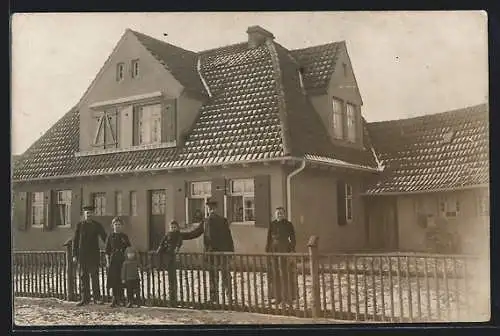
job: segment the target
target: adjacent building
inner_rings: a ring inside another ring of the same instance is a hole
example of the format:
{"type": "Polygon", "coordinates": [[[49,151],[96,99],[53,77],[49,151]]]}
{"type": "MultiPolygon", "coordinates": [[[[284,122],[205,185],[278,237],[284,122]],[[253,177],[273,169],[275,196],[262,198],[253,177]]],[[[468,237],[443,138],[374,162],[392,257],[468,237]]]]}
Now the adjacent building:
{"type": "MultiPolygon", "coordinates": [[[[109,230],[112,216],[120,216],[133,243],[140,250],[155,249],[170,220],[177,219],[187,230],[204,215],[204,202],[209,197],[218,200],[220,213],[229,219],[237,252],[263,252],[267,227],[275,207],[284,206],[297,231],[298,251],[305,250],[308,237],[313,234],[320,236],[321,251],[358,250],[367,246],[369,234],[363,198],[364,189],[381,171],[361,110],[363,104],[345,42],[336,42],[292,51],[276,42],[272,33],[258,26],[248,27],[246,40],[240,43],[200,52],[189,51],[128,29],[122,37],[80,101],[15,161],[13,172],[13,248],[20,250],[59,250],[72,233],[73,226],[79,221],[82,204],[91,203],[95,206],[97,219],[109,230]]],[[[201,250],[200,240],[185,243],[185,251],[201,250]]]]}
{"type": "Polygon", "coordinates": [[[484,104],[436,114],[406,119],[373,123],[369,124],[369,133],[378,155],[384,166],[384,171],[364,193],[367,211],[368,233],[367,246],[373,249],[413,251],[435,251],[436,247],[432,236],[439,233],[445,242],[451,245],[444,251],[472,253],[489,251],[489,129],[488,106],[484,104]]]}

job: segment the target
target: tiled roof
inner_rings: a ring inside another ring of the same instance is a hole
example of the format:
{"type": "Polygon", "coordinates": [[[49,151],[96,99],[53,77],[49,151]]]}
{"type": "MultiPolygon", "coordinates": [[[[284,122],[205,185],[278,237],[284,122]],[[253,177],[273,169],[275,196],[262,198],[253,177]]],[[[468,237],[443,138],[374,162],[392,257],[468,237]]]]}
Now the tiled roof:
{"type": "Polygon", "coordinates": [[[155,58],[161,62],[184,87],[193,92],[207,94],[197,72],[196,67],[198,55],[194,52],[187,50],[181,48],[135,31],[131,30],[131,31],[143,45],[155,58]]]}
{"type": "MultiPolygon", "coordinates": [[[[194,53],[168,44],[137,32],[133,32],[147,49],[166,66],[181,83],[191,90],[206,93],[196,69],[196,62],[200,60],[202,75],[209,88],[211,95],[202,106],[198,117],[183,146],[179,148],[161,148],[75,157],[79,144],[79,113],[75,108],[62,118],[25,153],[14,175],[14,180],[24,180],[48,177],[93,175],[212,164],[271,159],[292,156],[303,157],[307,154],[365,166],[376,167],[370,147],[365,144],[366,150],[361,150],[333,145],[321,120],[300,88],[296,61],[286,49],[275,43],[250,49],[246,42],[198,53],[194,53]]],[[[327,83],[323,59],[334,49],[326,46],[311,49],[323,56],[313,62],[307,57],[309,80],[315,74],[320,77],[319,82],[327,83]]],[[[311,55],[308,49],[295,51],[295,55],[311,55]]]]}
{"type": "Polygon", "coordinates": [[[36,177],[41,178],[45,177],[65,175],[70,171],[70,167],[73,161],[74,153],[79,149],[79,114],[77,109],[73,108],[60,119],[44,134],[24,153],[18,159],[13,174],[13,179],[16,180],[28,179],[36,177]]]}
{"type": "Polygon", "coordinates": [[[488,109],[487,105],[478,105],[471,107],[409,119],[370,123],[368,127],[370,135],[380,159],[386,167],[381,179],[366,191],[372,194],[384,193],[415,192],[459,188],[489,183],[489,138],[488,109]]]}
{"type": "Polygon", "coordinates": [[[300,49],[291,50],[290,53],[297,61],[303,69],[303,79],[305,90],[311,90],[325,88],[329,82],[334,70],[337,59],[337,53],[340,47],[343,42],[336,42],[327,44],[300,49]]]}

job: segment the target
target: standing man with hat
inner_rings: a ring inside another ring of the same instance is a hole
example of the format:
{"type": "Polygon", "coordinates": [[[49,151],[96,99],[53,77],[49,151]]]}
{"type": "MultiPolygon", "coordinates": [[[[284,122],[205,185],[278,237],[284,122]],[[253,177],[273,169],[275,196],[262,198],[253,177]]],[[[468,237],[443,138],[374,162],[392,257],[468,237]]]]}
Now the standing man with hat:
{"type": "Polygon", "coordinates": [[[95,303],[102,304],[100,289],[99,287],[98,272],[100,261],[99,236],[105,243],[107,235],[102,225],[98,222],[90,218],[94,210],[94,206],[85,206],[83,209],[83,220],[76,224],[76,228],[72,242],[73,261],[78,262],[80,275],[80,281],[82,292],[82,296],[81,301],[76,305],[81,306],[90,303],[90,277],[92,281],[92,290],[93,298],[95,303]]]}
{"type": "MultiPolygon", "coordinates": [[[[209,215],[192,231],[183,233],[183,240],[195,239],[203,234],[204,252],[234,252],[234,244],[230,228],[227,219],[221,216],[216,213],[217,203],[210,199],[205,203],[208,208],[209,215]]],[[[212,302],[217,302],[218,297],[219,279],[219,269],[221,270],[222,276],[222,285],[230,300],[232,296],[232,282],[231,275],[228,268],[228,257],[222,256],[209,255],[205,260],[209,263],[210,298],[212,302]]]]}

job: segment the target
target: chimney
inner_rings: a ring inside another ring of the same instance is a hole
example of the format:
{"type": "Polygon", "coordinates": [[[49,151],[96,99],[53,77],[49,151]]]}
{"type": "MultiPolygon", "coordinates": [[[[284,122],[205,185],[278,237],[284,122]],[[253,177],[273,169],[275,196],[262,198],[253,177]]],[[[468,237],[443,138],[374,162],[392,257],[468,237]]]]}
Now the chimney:
{"type": "Polygon", "coordinates": [[[259,46],[264,43],[267,39],[273,40],[274,39],[274,35],[270,32],[266,30],[259,26],[252,26],[247,29],[248,39],[248,44],[249,48],[255,48],[259,46]]]}

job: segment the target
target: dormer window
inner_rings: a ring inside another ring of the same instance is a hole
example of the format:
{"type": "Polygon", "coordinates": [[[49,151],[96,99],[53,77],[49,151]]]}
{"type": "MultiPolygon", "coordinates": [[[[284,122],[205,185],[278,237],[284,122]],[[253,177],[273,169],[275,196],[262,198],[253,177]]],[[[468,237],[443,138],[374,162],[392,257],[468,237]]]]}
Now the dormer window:
{"type": "Polygon", "coordinates": [[[125,65],[124,63],[119,63],[117,64],[116,73],[116,80],[118,81],[122,81],[124,79],[125,65]]]}
{"type": "Polygon", "coordinates": [[[135,145],[156,144],[161,143],[162,115],[162,108],[161,104],[154,104],[150,105],[139,106],[135,108],[134,117],[136,120],[135,124],[137,125],[135,130],[136,134],[136,141],[135,145]]]}
{"type": "Polygon", "coordinates": [[[137,58],[136,60],[132,60],[131,65],[131,74],[132,78],[137,78],[139,75],[139,61],[137,58]]]}
{"type": "Polygon", "coordinates": [[[346,104],[347,110],[347,137],[348,141],[352,142],[356,142],[356,107],[353,105],[348,103],[346,104]]]}
{"type": "Polygon", "coordinates": [[[335,98],[333,98],[333,107],[332,120],[333,134],[336,139],[343,139],[343,104],[342,100],[335,98]]]}

